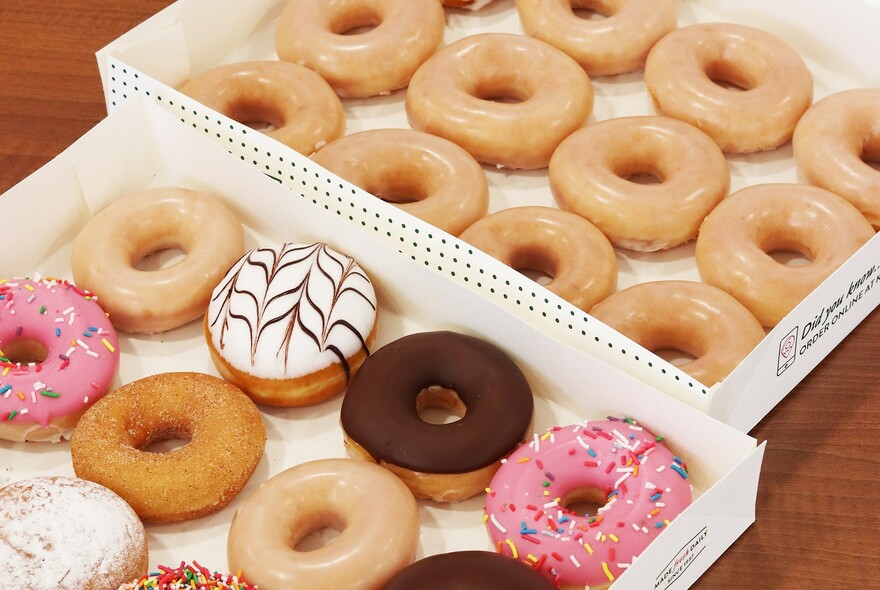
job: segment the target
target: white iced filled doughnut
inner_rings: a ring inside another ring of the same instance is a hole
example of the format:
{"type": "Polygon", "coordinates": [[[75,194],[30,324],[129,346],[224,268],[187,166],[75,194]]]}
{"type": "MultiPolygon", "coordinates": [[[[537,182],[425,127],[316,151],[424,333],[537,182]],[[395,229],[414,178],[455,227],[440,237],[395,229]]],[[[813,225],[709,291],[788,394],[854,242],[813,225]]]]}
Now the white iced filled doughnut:
{"type": "Polygon", "coordinates": [[[813,90],[812,74],[799,54],[782,39],[757,28],[729,23],[704,23],[681,28],[667,35],[653,47],[646,61],[644,76],[648,91],[659,113],[686,121],[700,128],[713,138],[726,153],[747,153],[773,149],[789,140],[799,119],[812,102],[813,90]]]}
{"type": "Polygon", "coordinates": [[[215,197],[205,193],[178,187],[161,187],[134,194],[114,202],[96,214],[75,238],[71,258],[72,274],[77,285],[96,294],[117,330],[136,333],[160,333],[182,325],[203,316],[212,291],[229,267],[244,251],[243,229],[236,215],[215,197]],[[184,258],[170,267],[154,270],[140,270],[136,265],[150,254],[177,248],[185,253],[184,258]]]}
{"type": "Polygon", "coordinates": [[[387,93],[406,86],[415,71],[442,43],[446,16],[438,0],[288,0],[277,24],[275,42],[277,52],[280,59],[306,66],[320,74],[342,97],[367,97],[387,93]]]}
{"type": "Polygon", "coordinates": [[[455,144],[440,137],[412,130],[400,129],[377,129],[348,135],[329,144],[315,153],[312,159],[325,168],[374,195],[392,203],[401,209],[453,235],[457,235],[464,229],[486,214],[489,200],[488,184],[482,167],[464,150],[455,144]]]}
{"type": "Polygon", "coordinates": [[[577,307],[586,311],[613,292],[617,283],[617,264],[613,247],[603,233],[587,220],[573,213],[549,207],[523,206],[502,210],[481,219],[466,229],[460,238],[517,270],[531,270],[541,272],[551,278],[545,287],[577,307]]]}
{"type": "Polygon", "coordinates": [[[343,588],[354,590],[378,590],[395,574],[413,561],[418,544],[420,523],[418,506],[408,488],[390,472],[372,463],[350,459],[322,459],[297,465],[266,481],[237,510],[229,530],[227,546],[228,563],[232,571],[241,571],[246,578],[262,590],[271,590],[343,588]],[[297,546],[304,537],[325,528],[334,529],[340,533],[329,543],[310,551],[298,550],[297,546]]]}
{"type": "Polygon", "coordinates": [[[802,176],[808,183],[831,191],[845,198],[858,208],[876,229],[880,229],[880,170],[870,167],[869,162],[880,163],[880,88],[865,88],[844,91],[824,98],[812,106],[799,121],[792,140],[795,161],[802,176]]]}
{"type": "Polygon", "coordinates": [[[718,205],[702,224],[696,245],[696,262],[702,280],[725,290],[746,306],[765,327],[773,327],[805,297],[874,235],[873,227],[855,207],[842,198],[826,190],[806,185],[784,184],[765,184],[748,187],[732,194],[718,205]],[[806,258],[809,264],[787,265],[770,256],[777,252],[795,252],[806,258]]]}
{"type": "Polygon", "coordinates": [[[515,169],[534,169],[546,167],[554,150],[564,138],[586,123],[593,107],[593,90],[588,76],[574,60],[543,41],[520,35],[497,33],[483,33],[466,37],[440,50],[423,64],[414,75],[407,90],[406,109],[410,123],[414,128],[446,138],[461,146],[481,162],[515,169]]]}
{"type": "Polygon", "coordinates": [[[372,283],[355,260],[323,243],[303,244],[284,243],[277,246],[252,249],[232,266],[214,291],[204,320],[204,329],[211,357],[221,375],[242,389],[257,403],[278,406],[300,406],[318,402],[342,391],[369,353],[376,334],[378,308],[372,283]]]}
{"type": "Polygon", "coordinates": [[[302,154],[309,155],[322,145],[343,135],[345,128],[345,118],[340,100],[326,81],[309,69],[299,65],[280,61],[251,61],[217,66],[193,77],[179,90],[208,107],[244,124],[262,124],[266,134],[302,154]]]}
{"type": "Polygon", "coordinates": [[[711,139],[697,128],[672,118],[651,116],[610,119],[584,127],[565,139],[553,155],[549,168],[550,188],[562,207],[589,219],[618,247],[640,251],[653,251],[671,248],[695,238],[702,220],[728,194],[730,179],[728,166],[723,154],[711,139]],[[643,184],[629,180],[638,175],[652,175],[659,182],[643,184]]]}
{"type": "Polygon", "coordinates": [[[658,40],[677,27],[677,0],[516,0],[517,7],[521,23],[526,34],[542,40],[556,47],[572,57],[592,76],[621,74],[642,68],[649,51],[658,40]],[[575,8],[591,9],[605,17],[597,20],[582,18],[574,13],[575,8]]]}
{"type": "Polygon", "coordinates": [[[638,284],[611,295],[590,310],[591,315],[651,351],[674,350],[690,355],[693,359],[678,366],[681,370],[705,385],[711,386],[725,378],[751,351],[765,336],[762,326],[745,307],[725,291],[708,284],[688,281],[666,280],[638,284]]]}

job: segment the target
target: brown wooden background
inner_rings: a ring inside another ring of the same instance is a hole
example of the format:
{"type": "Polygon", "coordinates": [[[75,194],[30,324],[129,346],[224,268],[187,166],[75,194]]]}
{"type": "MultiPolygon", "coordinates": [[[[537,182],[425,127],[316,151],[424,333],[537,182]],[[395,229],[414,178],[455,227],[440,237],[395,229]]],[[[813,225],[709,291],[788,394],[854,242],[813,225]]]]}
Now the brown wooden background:
{"type": "MultiPolygon", "coordinates": [[[[760,484],[757,522],[708,570],[695,587],[702,589],[734,589],[880,588],[880,361],[880,315],[875,311],[750,434],[760,441],[769,441],[760,484]]],[[[171,2],[167,0],[0,0],[0,194],[44,164],[106,115],[94,52],[171,2]]],[[[16,244],[4,243],[3,248],[14,249],[16,244]]],[[[16,220],[0,219],[0,225],[16,220]]]]}

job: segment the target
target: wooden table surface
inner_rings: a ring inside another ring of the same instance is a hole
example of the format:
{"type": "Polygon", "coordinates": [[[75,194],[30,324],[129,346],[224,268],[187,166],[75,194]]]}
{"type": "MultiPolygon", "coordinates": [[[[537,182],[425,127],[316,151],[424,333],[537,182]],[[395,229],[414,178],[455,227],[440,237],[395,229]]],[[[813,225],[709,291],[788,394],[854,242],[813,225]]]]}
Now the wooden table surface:
{"type": "MultiPolygon", "coordinates": [[[[775,589],[842,588],[880,588],[880,451],[876,448],[880,437],[880,313],[875,311],[810,375],[749,434],[768,443],[759,490],[756,522],[709,570],[694,587],[704,589],[771,588],[775,589]]],[[[0,5],[0,194],[39,168],[106,115],[94,52],[171,2],[167,0],[70,0],[55,3],[42,0],[1,0],[0,5]]]]}

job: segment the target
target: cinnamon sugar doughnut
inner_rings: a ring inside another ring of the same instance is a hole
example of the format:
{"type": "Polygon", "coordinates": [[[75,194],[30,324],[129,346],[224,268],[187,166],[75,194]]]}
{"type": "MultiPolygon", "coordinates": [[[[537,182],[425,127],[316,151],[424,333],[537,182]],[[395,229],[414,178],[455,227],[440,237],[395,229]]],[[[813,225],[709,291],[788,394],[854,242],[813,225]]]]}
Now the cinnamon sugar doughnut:
{"type": "Polygon", "coordinates": [[[414,72],[442,43],[445,24],[444,10],[438,0],[288,0],[277,24],[275,40],[276,49],[280,59],[305,66],[317,72],[343,97],[367,97],[387,93],[406,86],[414,72]]]}
{"type": "Polygon", "coordinates": [[[593,107],[593,90],[588,76],[576,62],[562,52],[539,40],[516,34],[484,33],[466,37],[440,50],[421,66],[411,80],[406,97],[406,111],[411,125],[416,129],[446,138],[461,146],[481,162],[510,168],[533,169],[546,167],[554,150],[564,138],[586,123],[593,107]]]}
{"type": "Polygon", "coordinates": [[[296,465],[271,478],[259,487],[237,510],[228,533],[227,552],[230,569],[241,572],[261,590],[314,590],[343,588],[353,590],[379,590],[390,577],[413,561],[417,550],[420,523],[418,506],[409,490],[389,472],[373,464],[349,459],[323,459],[296,465]],[[339,533],[331,542],[311,551],[298,550],[297,545],[303,538],[324,528],[336,529],[339,533]]]}
{"type": "Polygon", "coordinates": [[[346,448],[350,456],[378,463],[402,479],[416,497],[441,502],[456,502],[472,496],[484,489],[505,456],[531,434],[534,406],[531,387],[518,367],[504,352],[488,342],[459,333],[441,331],[411,334],[382,347],[366,361],[346,391],[340,414],[346,448]],[[459,415],[462,419],[446,424],[434,424],[424,421],[418,412],[425,407],[445,408],[459,415]]]}
{"type": "Polygon", "coordinates": [[[677,1],[671,0],[517,0],[516,4],[522,26],[526,34],[542,40],[558,48],[573,58],[592,76],[614,75],[633,71],[643,67],[649,51],[658,40],[677,27],[677,1]],[[573,8],[588,8],[606,17],[595,21],[579,17],[574,12],[573,8]]]}
{"type": "Polygon", "coordinates": [[[0,569],[3,573],[3,587],[25,590],[116,590],[121,585],[145,573],[148,566],[148,548],[144,526],[129,506],[118,496],[107,488],[92,482],[68,477],[50,476],[21,480],[0,488],[0,569]]]}
{"type": "Polygon", "coordinates": [[[592,316],[651,351],[676,350],[690,355],[694,360],[678,365],[680,369],[701,383],[710,387],[725,378],[754,348],[765,336],[762,326],[744,306],[723,290],[704,283],[668,280],[643,283],[630,287],[612,295],[588,311],[592,316]]]}
{"type": "Polygon", "coordinates": [[[123,386],[107,395],[86,412],[75,429],[71,442],[72,467],[78,476],[101,484],[115,491],[129,503],[142,520],[152,522],[172,522],[197,518],[222,509],[236,496],[248,480],[262,457],[266,436],[261,416],[254,404],[238,388],[215,377],[197,373],[164,373],[143,378],[123,386]],[[184,446],[171,452],[150,452],[147,448],[151,443],[177,439],[187,441],[184,446]]]}
{"type": "Polygon", "coordinates": [[[466,229],[459,238],[517,270],[529,269],[541,272],[550,277],[550,281],[544,285],[547,289],[581,309],[586,311],[613,292],[617,282],[617,265],[614,250],[607,238],[592,223],[575,214],[549,207],[525,206],[502,210],[481,219],[466,229]]]}
{"type": "Polygon", "coordinates": [[[465,150],[443,138],[412,130],[398,129],[380,129],[357,133],[338,139],[319,150],[312,158],[317,163],[363,189],[394,204],[401,209],[453,235],[457,235],[487,212],[489,199],[488,184],[482,168],[465,150]]]}
{"type": "Polygon", "coordinates": [[[799,121],[792,140],[795,161],[801,174],[807,183],[829,190],[843,197],[856,206],[876,229],[880,229],[880,170],[871,167],[867,162],[880,163],[880,88],[866,88],[843,91],[824,98],[812,106],[799,121]]]}
{"type": "Polygon", "coordinates": [[[96,294],[117,330],[135,333],[160,333],[185,324],[203,316],[212,291],[228,268],[244,251],[243,231],[237,216],[216,198],[206,193],[179,187],[160,187],[133,194],[115,201],[97,213],[78,234],[74,242],[71,257],[72,274],[77,285],[96,294]],[[185,257],[170,267],[142,272],[135,265],[150,254],[174,247],[183,250],[185,257]]]}
{"type": "Polygon", "coordinates": [[[842,198],[826,190],[811,186],[788,184],[763,184],[749,187],[736,192],[719,204],[703,223],[696,244],[696,262],[702,280],[725,290],[746,306],[765,327],[773,327],[803,299],[875,234],[872,226],[855,207],[842,198]],[[797,252],[809,260],[808,265],[790,266],[776,261],[770,254],[781,251],[797,252]]]}
{"type": "Polygon", "coordinates": [[[671,248],[695,238],[702,220],[729,192],[730,175],[724,155],[709,137],[698,129],[672,118],[651,116],[611,118],[576,131],[563,141],[552,157],[549,168],[550,187],[561,206],[590,220],[618,247],[640,251],[653,251],[671,248]],[[640,184],[629,179],[638,174],[652,175],[660,182],[652,184],[640,184]]]}
{"type": "Polygon", "coordinates": [[[180,91],[208,107],[244,124],[262,124],[264,133],[302,154],[309,155],[322,145],[344,135],[345,119],[342,106],[337,95],[324,79],[306,67],[281,61],[250,61],[217,66],[195,76],[181,87],[180,91]]]}
{"type": "Polygon", "coordinates": [[[813,90],[812,75],[800,55],[782,39],[754,27],[724,23],[703,23],[678,29],[657,42],[650,52],[646,62],[644,76],[648,91],[659,113],[691,123],[711,136],[726,153],[746,153],[773,149],[789,140],[799,119],[812,102],[813,90]],[[724,84],[733,85],[740,88],[728,88],[724,84]]]}

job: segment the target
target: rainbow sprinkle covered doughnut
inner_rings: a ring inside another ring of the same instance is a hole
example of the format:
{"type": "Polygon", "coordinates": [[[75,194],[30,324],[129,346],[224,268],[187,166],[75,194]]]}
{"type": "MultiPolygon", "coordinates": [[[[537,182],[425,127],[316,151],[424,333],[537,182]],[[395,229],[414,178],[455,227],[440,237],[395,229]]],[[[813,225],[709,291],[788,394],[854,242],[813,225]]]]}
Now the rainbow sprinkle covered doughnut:
{"type": "Polygon", "coordinates": [[[629,419],[611,419],[551,428],[514,452],[496,473],[489,488],[484,509],[488,532],[500,552],[520,559],[558,584],[601,589],[611,584],[670,522],[691,503],[692,497],[686,464],[660,443],[662,437],[656,437],[629,419]],[[584,501],[598,501],[600,507],[594,515],[578,515],[566,507],[584,501]]]}
{"type": "Polygon", "coordinates": [[[194,560],[191,566],[183,561],[177,568],[173,568],[160,565],[157,572],[153,572],[131,583],[121,586],[118,590],[177,590],[194,589],[233,590],[258,590],[257,586],[247,583],[240,575],[222,574],[204,567],[194,560]]]}
{"type": "Polygon", "coordinates": [[[119,360],[117,335],[107,316],[90,293],[76,287],[64,280],[35,278],[0,279],[0,439],[15,441],[57,441],[69,437],[80,416],[106,392],[116,372],[119,360]]]}

